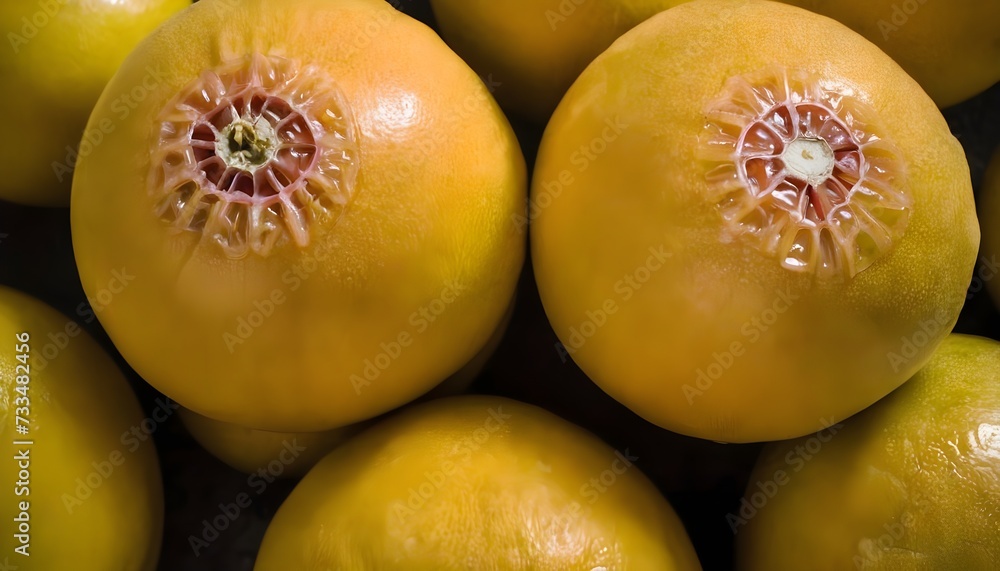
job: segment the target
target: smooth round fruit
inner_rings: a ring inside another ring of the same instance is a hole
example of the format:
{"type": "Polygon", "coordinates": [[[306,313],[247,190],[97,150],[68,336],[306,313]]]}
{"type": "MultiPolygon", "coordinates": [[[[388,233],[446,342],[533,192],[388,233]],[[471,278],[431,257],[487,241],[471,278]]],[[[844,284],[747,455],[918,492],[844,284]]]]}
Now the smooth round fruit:
{"type": "Polygon", "coordinates": [[[987,168],[980,193],[979,210],[980,218],[983,222],[982,226],[983,236],[983,258],[987,263],[989,267],[982,277],[996,305],[1000,309],[1000,280],[995,279],[997,275],[997,261],[1000,254],[1000,147],[995,152],[987,168]]]}
{"type": "Polygon", "coordinates": [[[953,335],[942,343],[930,362],[906,384],[869,409],[823,433],[793,441],[771,444],[763,451],[739,511],[726,517],[737,534],[740,570],[813,569],[817,571],[850,569],[962,571],[993,569],[1000,558],[1000,524],[996,510],[1000,502],[1000,343],[982,338],[953,335]]]}
{"type": "Polygon", "coordinates": [[[505,108],[537,122],[545,122],[569,87],[583,69],[619,36],[647,18],[687,0],[589,0],[584,2],[564,0],[430,0],[443,37],[478,73],[494,82],[496,97],[505,108]]]}
{"type": "Polygon", "coordinates": [[[277,432],[258,430],[218,421],[198,414],[182,407],[178,412],[182,422],[194,439],[211,454],[234,469],[250,474],[266,468],[273,463],[280,466],[280,470],[270,470],[272,474],[279,473],[280,477],[297,478],[303,475],[331,450],[345,441],[360,430],[361,423],[321,432],[277,432]]]}
{"type": "Polygon", "coordinates": [[[737,442],[784,439],[812,432],[865,408],[912,376],[954,324],[963,304],[980,241],[965,155],[935,105],[899,67],[867,41],[836,22],[791,6],[758,1],[695,0],[655,16],[621,37],[580,76],[554,114],[540,146],[529,209],[534,270],[547,315],[570,356],[603,389],[644,418],[673,431],[714,440],[737,442]]]}
{"type": "MultiPolygon", "coordinates": [[[[523,158],[508,123],[479,79],[431,30],[379,0],[304,0],[299,2],[203,0],[152,34],[125,63],[107,93],[140,84],[150,66],[168,69],[168,78],[76,169],[71,212],[74,248],[85,292],[104,306],[97,315],[122,354],[147,381],[186,407],[208,417],[243,426],[283,432],[322,431],[370,418],[414,399],[466,364],[485,344],[507,310],[523,260],[525,236],[511,220],[523,212],[526,182],[523,158]]],[[[106,97],[97,106],[91,124],[113,112],[106,97]]]]}
{"type": "Polygon", "coordinates": [[[941,107],[947,107],[975,96],[1000,80],[1000,7],[996,0],[952,0],[948,2],[921,0],[780,0],[838,20],[873,42],[908,72],[941,107]]]}
{"type": "Polygon", "coordinates": [[[141,441],[130,433],[145,424],[142,409],[122,373],[86,331],[40,301],[0,285],[0,417],[0,447],[4,460],[0,465],[4,491],[0,496],[0,511],[4,519],[0,561],[17,569],[71,569],[87,571],[153,571],[157,566],[163,526],[163,492],[155,448],[152,440],[141,441]]]}
{"type": "Polygon", "coordinates": [[[625,452],[616,452],[589,433],[537,407],[502,398],[477,396],[443,399],[415,407],[381,423],[332,452],[308,473],[281,507],[267,530],[254,571],[315,568],[346,568],[418,570],[499,569],[619,569],[661,571],[701,568],[682,525],[666,501],[625,452]]]}
{"type": "Polygon", "coordinates": [[[0,24],[8,43],[0,53],[0,108],[5,109],[5,136],[0,139],[0,156],[4,156],[4,176],[0,178],[0,199],[36,206],[66,206],[69,202],[72,173],[79,156],[90,153],[146,93],[146,88],[113,92],[117,105],[108,123],[84,131],[85,124],[100,94],[129,52],[147,35],[169,17],[191,4],[190,0],[35,0],[3,2],[0,6],[0,24]]]}
{"type": "MultiPolygon", "coordinates": [[[[370,422],[362,422],[323,432],[277,432],[258,430],[218,421],[198,414],[185,408],[180,408],[180,418],[192,437],[211,454],[233,468],[248,473],[254,473],[276,461],[282,465],[280,473],[282,477],[299,477],[303,475],[330,451],[367,426],[370,422]]],[[[464,366],[418,400],[427,400],[460,394],[467,390],[482,371],[500,343],[512,315],[514,306],[513,301],[509,306],[503,321],[480,352],[464,366]]],[[[270,470],[272,474],[279,470],[270,470]]]]}

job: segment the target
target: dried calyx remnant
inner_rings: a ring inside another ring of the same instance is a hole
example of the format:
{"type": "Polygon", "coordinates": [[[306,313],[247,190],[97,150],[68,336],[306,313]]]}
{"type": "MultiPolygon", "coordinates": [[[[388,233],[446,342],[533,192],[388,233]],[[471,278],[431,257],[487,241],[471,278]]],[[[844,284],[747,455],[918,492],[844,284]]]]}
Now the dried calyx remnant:
{"type": "Polygon", "coordinates": [[[357,172],[358,152],[353,119],[342,93],[321,71],[278,57],[253,54],[205,72],[167,105],[158,119],[158,136],[153,144],[149,190],[155,200],[157,215],[177,231],[197,232],[222,248],[227,257],[240,258],[251,252],[266,256],[278,243],[289,240],[301,247],[309,244],[313,223],[340,214],[352,195],[357,172]]]}
{"type": "Polygon", "coordinates": [[[776,256],[784,267],[794,271],[809,272],[825,278],[853,277],[889,251],[905,230],[913,203],[905,186],[904,165],[895,146],[879,135],[875,112],[848,88],[803,71],[772,70],[758,74],[734,77],[727,82],[722,96],[710,103],[705,112],[707,120],[700,142],[701,157],[707,164],[707,184],[725,222],[723,240],[749,239],[767,255],[776,256]]]}

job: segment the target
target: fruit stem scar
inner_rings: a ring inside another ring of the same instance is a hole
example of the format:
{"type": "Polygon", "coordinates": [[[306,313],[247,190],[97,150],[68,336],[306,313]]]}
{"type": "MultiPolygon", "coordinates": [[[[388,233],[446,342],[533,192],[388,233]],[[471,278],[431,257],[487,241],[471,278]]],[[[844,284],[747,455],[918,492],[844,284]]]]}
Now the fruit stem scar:
{"type": "Polygon", "coordinates": [[[781,157],[790,174],[806,182],[811,186],[817,186],[826,180],[832,175],[835,162],[834,154],[829,144],[824,139],[808,137],[798,137],[789,143],[781,157]]]}
{"type": "Polygon", "coordinates": [[[852,88],[804,70],[773,68],[729,78],[719,96],[708,102],[704,112],[707,120],[699,141],[710,195],[722,218],[722,234],[726,241],[741,237],[766,255],[777,257],[782,267],[835,280],[852,278],[887,253],[904,233],[913,203],[906,187],[905,165],[896,146],[878,133],[877,112],[855,96],[852,88]]]}
{"type": "Polygon", "coordinates": [[[264,117],[257,117],[255,121],[241,116],[225,127],[217,136],[216,147],[217,154],[229,166],[251,172],[269,162],[275,155],[277,148],[277,139],[274,129],[264,117]]]}
{"type": "Polygon", "coordinates": [[[279,244],[288,242],[302,249],[309,245],[314,224],[334,224],[353,195],[359,164],[358,141],[350,105],[334,79],[320,68],[275,56],[253,53],[202,71],[165,106],[158,117],[160,135],[152,141],[152,158],[147,184],[158,217],[173,229],[200,234],[202,239],[221,247],[228,259],[240,259],[252,252],[265,257],[279,244]]]}

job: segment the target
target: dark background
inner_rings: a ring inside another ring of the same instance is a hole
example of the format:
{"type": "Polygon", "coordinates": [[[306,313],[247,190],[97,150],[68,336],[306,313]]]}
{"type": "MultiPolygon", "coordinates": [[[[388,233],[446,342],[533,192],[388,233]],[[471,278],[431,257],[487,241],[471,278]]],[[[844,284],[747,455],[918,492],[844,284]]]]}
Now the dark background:
{"type": "MultiPolygon", "coordinates": [[[[609,397],[587,379],[571,361],[563,364],[553,347],[557,339],[546,321],[534,283],[529,259],[521,279],[517,306],[509,329],[500,348],[471,389],[475,392],[501,395],[537,404],[594,432],[612,446],[639,458],[636,465],[659,486],[682,518],[706,570],[732,569],[733,535],[724,517],[737,509],[760,445],[718,444],[673,434],[647,423],[609,397]]],[[[247,482],[247,476],[230,468],[208,455],[190,438],[174,415],[154,433],[163,472],[167,513],[160,569],[164,571],[250,570],[268,521],[294,486],[294,482],[277,481],[257,497],[247,482]],[[253,505],[196,558],[187,537],[202,534],[202,520],[219,515],[219,503],[230,503],[242,491],[255,497],[253,505]]],[[[32,294],[74,318],[79,305],[86,302],[77,274],[72,251],[68,210],[32,208],[0,202],[0,283],[32,294]]],[[[1000,85],[973,99],[943,112],[952,130],[965,147],[977,196],[988,158],[1000,145],[1000,85]]],[[[1000,319],[986,291],[973,293],[960,317],[956,331],[1000,339],[1000,319]]],[[[131,381],[148,412],[158,394],[138,377],[118,354],[96,321],[83,325],[112,354],[131,381]]],[[[531,168],[543,127],[510,117],[531,168]]],[[[433,18],[427,0],[403,0],[401,9],[433,27],[433,18]]],[[[983,227],[996,221],[981,220],[983,227]]]]}

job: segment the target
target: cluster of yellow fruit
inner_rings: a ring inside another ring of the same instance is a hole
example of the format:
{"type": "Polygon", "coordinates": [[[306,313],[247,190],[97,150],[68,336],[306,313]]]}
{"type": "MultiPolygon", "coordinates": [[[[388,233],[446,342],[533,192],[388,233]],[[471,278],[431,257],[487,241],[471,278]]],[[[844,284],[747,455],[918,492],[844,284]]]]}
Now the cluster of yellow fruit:
{"type": "MultiPolygon", "coordinates": [[[[610,395],[644,418],[670,431],[721,442],[768,442],[740,507],[729,517],[743,569],[990,569],[1000,556],[1000,343],[950,334],[965,301],[981,240],[968,163],[939,110],[1000,82],[1000,2],[688,0],[430,0],[444,39],[383,0],[126,0],[43,0],[0,7],[12,52],[0,58],[0,105],[12,111],[0,154],[11,161],[0,183],[1,198],[31,205],[70,206],[74,252],[83,287],[113,345],[144,380],[181,406],[182,422],[208,452],[249,473],[278,459],[283,476],[305,476],[268,527],[254,569],[507,569],[664,570],[701,568],[681,520],[632,458],[544,409],[500,397],[454,396],[468,388],[501,342],[528,247],[541,300],[564,354],[610,395]],[[529,183],[525,159],[503,110],[546,125],[529,183]]],[[[149,425],[125,378],[88,335],[42,302],[0,287],[0,434],[5,455],[0,517],[15,524],[0,545],[19,569],[152,570],[157,564],[163,525],[162,483],[149,425]]],[[[983,213],[1000,213],[1000,161],[984,186],[983,213]]],[[[1000,230],[987,227],[986,248],[1000,253],[1000,230]]]]}

